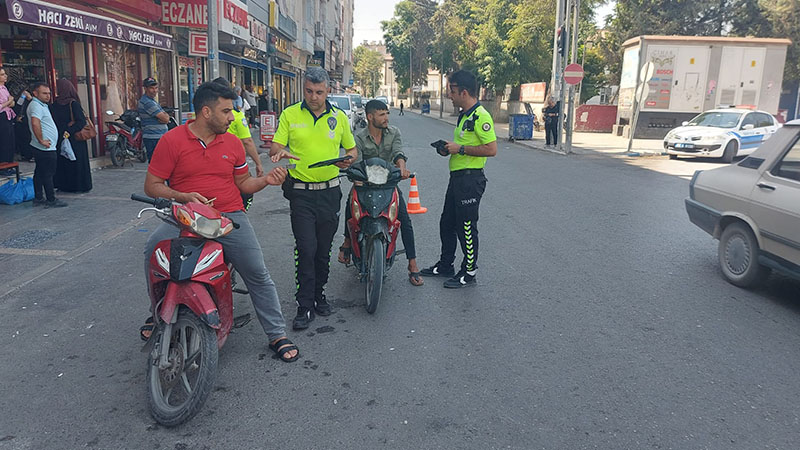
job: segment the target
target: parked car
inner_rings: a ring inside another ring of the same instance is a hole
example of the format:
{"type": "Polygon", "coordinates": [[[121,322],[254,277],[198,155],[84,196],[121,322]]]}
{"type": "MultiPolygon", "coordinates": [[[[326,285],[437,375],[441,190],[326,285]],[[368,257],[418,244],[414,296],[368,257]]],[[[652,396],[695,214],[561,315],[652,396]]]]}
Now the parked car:
{"type": "Polygon", "coordinates": [[[766,143],[739,163],[711,170],[695,172],[689,186],[690,196],[684,201],[690,221],[719,240],[718,257],[723,275],[730,283],[744,287],[755,286],[766,278],[772,270],[800,280],[800,119],[788,123],[766,143]]]}
{"type": "Polygon", "coordinates": [[[389,105],[389,101],[387,97],[385,96],[379,96],[375,97],[375,100],[378,100],[384,102],[387,106],[389,105]]]}
{"type": "Polygon", "coordinates": [[[356,118],[356,113],[355,108],[348,94],[333,94],[328,96],[328,100],[333,106],[342,110],[346,113],[351,129],[355,130],[356,118]]]}
{"type": "Polygon", "coordinates": [[[362,128],[366,128],[367,124],[365,110],[365,105],[360,94],[350,93],[352,94],[348,94],[354,107],[356,116],[354,125],[358,126],[362,128]]]}
{"type": "Polygon", "coordinates": [[[771,114],[761,111],[728,108],[707,111],[686,122],[681,126],[670,131],[664,138],[664,148],[673,160],[680,156],[703,157],[720,157],[723,162],[730,163],[735,156],[747,155],[751,153],[776,132],[780,125],[771,114]]]}

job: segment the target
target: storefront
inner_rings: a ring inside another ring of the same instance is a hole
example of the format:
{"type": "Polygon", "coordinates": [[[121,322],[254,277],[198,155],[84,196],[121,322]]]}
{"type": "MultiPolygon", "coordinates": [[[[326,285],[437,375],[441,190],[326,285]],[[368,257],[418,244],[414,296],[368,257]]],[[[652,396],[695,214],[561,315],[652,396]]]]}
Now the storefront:
{"type": "MultiPolygon", "coordinates": [[[[174,106],[172,54],[173,41],[170,35],[111,13],[99,14],[97,9],[65,1],[55,4],[37,0],[5,0],[6,17],[0,18],[0,37],[3,41],[0,62],[8,66],[13,75],[9,87],[14,96],[38,80],[48,82],[56,95],[56,79],[67,78],[76,86],[84,110],[99,126],[98,135],[102,136],[104,122],[108,119],[105,112],[109,110],[117,114],[135,107],[142,93],[141,79],[152,75],[160,81],[159,102],[167,108],[174,106]]],[[[96,139],[92,149],[93,156],[103,155],[103,139],[96,139]]],[[[136,8],[127,6],[128,12],[134,12],[136,8]]]]}

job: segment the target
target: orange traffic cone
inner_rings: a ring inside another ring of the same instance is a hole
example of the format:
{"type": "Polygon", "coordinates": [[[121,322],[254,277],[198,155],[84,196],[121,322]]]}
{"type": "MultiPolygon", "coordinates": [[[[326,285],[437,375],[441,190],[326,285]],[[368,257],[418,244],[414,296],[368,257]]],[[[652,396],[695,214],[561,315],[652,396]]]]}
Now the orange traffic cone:
{"type": "Polygon", "coordinates": [[[418,188],[417,184],[416,177],[411,178],[411,182],[408,202],[407,206],[407,210],[409,214],[421,214],[427,212],[427,208],[421,206],[418,188]]]}

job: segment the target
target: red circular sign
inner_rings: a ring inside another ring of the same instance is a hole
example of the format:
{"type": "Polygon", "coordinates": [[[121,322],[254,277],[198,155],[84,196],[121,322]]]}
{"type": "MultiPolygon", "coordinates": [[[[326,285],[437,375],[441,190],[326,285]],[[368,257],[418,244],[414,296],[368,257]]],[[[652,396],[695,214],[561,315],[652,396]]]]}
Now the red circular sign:
{"type": "Polygon", "coordinates": [[[567,84],[574,85],[580,83],[584,76],[584,70],[580,64],[571,64],[566,67],[564,73],[564,79],[567,84]]]}

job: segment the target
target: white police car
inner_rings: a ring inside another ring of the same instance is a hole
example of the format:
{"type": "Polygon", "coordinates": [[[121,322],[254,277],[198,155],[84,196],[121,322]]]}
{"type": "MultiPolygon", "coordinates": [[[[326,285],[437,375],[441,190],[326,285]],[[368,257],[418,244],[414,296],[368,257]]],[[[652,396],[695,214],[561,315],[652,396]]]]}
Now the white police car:
{"type": "Polygon", "coordinates": [[[722,161],[728,163],[732,161],[734,157],[751,153],[759,147],[762,142],[770,138],[778,129],[780,125],[771,114],[761,111],[754,111],[743,109],[726,108],[707,111],[669,132],[664,139],[664,147],[671,159],[676,159],[680,156],[699,157],[721,157],[722,161]]]}

